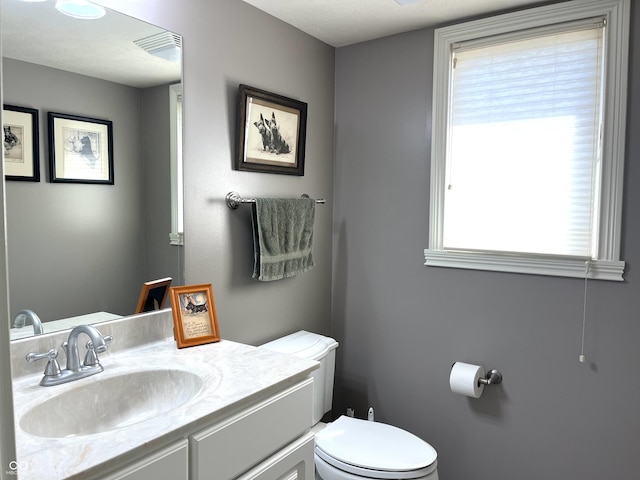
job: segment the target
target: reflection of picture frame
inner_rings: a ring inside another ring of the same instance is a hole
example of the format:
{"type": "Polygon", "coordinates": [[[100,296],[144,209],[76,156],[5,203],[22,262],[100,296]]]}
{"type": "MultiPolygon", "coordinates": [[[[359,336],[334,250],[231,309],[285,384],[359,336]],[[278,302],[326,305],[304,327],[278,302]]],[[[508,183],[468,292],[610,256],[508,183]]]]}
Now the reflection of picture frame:
{"type": "Polygon", "coordinates": [[[40,182],[39,153],[39,127],[38,110],[29,108],[10,105],[3,105],[2,119],[4,135],[3,150],[5,180],[31,181],[40,182]]]}
{"type": "Polygon", "coordinates": [[[304,171],[307,107],[306,103],[244,85],[240,85],[240,96],[238,118],[238,152],[235,162],[235,170],[285,174],[303,176],[304,171]]]}
{"type": "Polygon", "coordinates": [[[140,313],[158,310],[164,308],[164,304],[168,295],[170,286],[172,281],[171,277],[161,279],[147,282],[144,282],[135,313],[140,313]]]}
{"type": "Polygon", "coordinates": [[[50,182],[77,183],[114,184],[112,122],[110,121],[65,114],[49,112],[48,116],[50,175],[50,182]]]}
{"type": "Polygon", "coordinates": [[[178,348],[187,347],[220,341],[220,337],[213,295],[212,284],[195,285],[175,287],[171,287],[171,302],[174,324],[174,332],[178,348]]]}

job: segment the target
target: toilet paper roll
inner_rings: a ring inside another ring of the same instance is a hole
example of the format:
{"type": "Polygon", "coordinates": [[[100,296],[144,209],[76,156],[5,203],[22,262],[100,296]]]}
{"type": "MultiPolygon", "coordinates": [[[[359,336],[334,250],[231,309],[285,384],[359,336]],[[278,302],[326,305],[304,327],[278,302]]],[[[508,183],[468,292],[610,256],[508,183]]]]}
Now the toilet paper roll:
{"type": "Polygon", "coordinates": [[[485,378],[485,372],[483,367],[476,365],[460,362],[455,362],[451,370],[450,379],[450,387],[452,392],[475,398],[479,398],[482,393],[484,388],[484,384],[479,384],[479,378],[485,378]]]}

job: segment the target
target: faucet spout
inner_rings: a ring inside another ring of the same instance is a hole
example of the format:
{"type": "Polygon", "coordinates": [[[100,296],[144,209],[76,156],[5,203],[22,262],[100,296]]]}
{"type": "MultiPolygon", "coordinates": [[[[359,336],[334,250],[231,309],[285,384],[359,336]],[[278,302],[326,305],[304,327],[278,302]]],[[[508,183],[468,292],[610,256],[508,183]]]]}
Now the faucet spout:
{"type": "Polygon", "coordinates": [[[30,318],[34,331],[34,335],[38,335],[44,333],[42,323],[37,314],[33,311],[29,309],[25,309],[17,313],[13,320],[12,324],[12,328],[23,328],[26,324],[26,320],[30,318]]]}
{"type": "Polygon", "coordinates": [[[79,371],[81,367],[78,343],[79,334],[83,333],[87,334],[90,338],[93,344],[95,352],[101,353],[107,350],[107,345],[101,333],[94,327],[90,325],[80,325],[73,328],[68,337],[67,352],[67,365],[66,369],[75,372],[79,371]]]}

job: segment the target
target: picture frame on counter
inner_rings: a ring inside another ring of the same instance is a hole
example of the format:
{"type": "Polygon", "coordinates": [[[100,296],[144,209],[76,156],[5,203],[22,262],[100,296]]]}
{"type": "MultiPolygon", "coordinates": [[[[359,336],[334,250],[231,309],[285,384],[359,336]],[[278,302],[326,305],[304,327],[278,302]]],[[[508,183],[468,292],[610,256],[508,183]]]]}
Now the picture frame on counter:
{"type": "Polygon", "coordinates": [[[242,84],[239,87],[238,135],[237,155],[234,164],[235,170],[304,176],[307,112],[307,103],[242,84]]]}
{"type": "Polygon", "coordinates": [[[174,334],[178,349],[182,348],[217,342],[221,340],[218,324],[213,293],[212,284],[199,284],[175,287],[171,287],[170,291],[171,305],[174,324],[174,334]]]}
{"type": "Polygon", "coordinates": [[[3,149],[5,180],[40,182],[39,139],[39,112],[35,109],[26,107],[4,104],[3,109],[2,119],[4,136],[3,149]]]}
{"type": "Polygon", "coordinates": [[[112,121],[60,113],[48,112],[50,182],[63,183],[114,184],[112,121]]]}
{"type": "Polygon", "coordinates": [[[140,313],[159,310],[163,309],[167,298],[172,281],[172,277],[168,277],[160,279],[146,282],[143,285],[135,313],[140,313]]]}

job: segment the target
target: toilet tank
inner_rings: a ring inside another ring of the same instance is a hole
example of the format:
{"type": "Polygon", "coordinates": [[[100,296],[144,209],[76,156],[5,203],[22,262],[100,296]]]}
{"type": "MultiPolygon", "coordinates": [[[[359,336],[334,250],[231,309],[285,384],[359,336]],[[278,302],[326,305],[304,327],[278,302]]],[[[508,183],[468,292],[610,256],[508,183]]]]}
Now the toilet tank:
{"type": "Polygon", "coordinates": [[[262,345],[261,347],[274,351],[314,360],[320,362],[320,368],[312,372],[314,383],[313,425],[318,424],[325,413],[331,410],[332,406],[335,365],[335,351],[338,346],[338,342],[332,338],[305,331],[298,332],[282,337],[262,345]]]}

